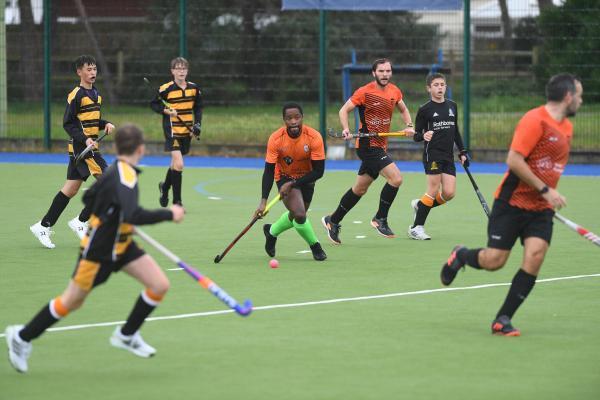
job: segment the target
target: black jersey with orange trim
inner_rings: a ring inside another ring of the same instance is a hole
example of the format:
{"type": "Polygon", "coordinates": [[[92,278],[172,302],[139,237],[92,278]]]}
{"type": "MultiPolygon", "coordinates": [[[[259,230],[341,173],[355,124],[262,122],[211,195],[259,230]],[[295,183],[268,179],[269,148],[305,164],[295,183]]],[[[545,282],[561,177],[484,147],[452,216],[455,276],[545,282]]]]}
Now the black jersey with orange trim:
{"type": "Polygon", "coordinates": [[[200,89],[195,83],[186,81],[186,88],[184,89],[177,85],[173,80],[160,86],[159,91],[160,95],[170,106],[170,108],[175,109],[179,118],[164,114],[165,106],[158,95],[151,101],[151,108],[156,112],[163,116],[163,130],[166,137],[186,137],[190,136],[190,131],[185,127],[186,123],[190,128],[195,123],[201,123],[203,103],[200,89]]]}
{"type": "MultiPolygon", "coordinates": [[[[70,137],[68,148],[69,155],[73,156],[78,154],[86,148],[85,142],[88,138],[97,139],[100,130],[104,129],[108,121],[101,119],[101,113],[102,97],[94,85],[91,89],[87,89],[82,86],[78,86],[71,91],[67,97],[67,104],[63,120],[63,127],[70,137]]],[[[85,158],[92,157],[91,152],[85,158]]]]}
{"type": "Polygon", "coordinates": [[[87,233],[81,242],[81,256],[85,259],[95,261],[116,261],[125,251],[132,240],[134,225],[151,224],[172,219],[172,212],[166,209],[148,210],[141,207],[138,202],[138,180],[137,176],[140,171],[135,167],[123,161],[116,160],[90,188],[83,197],[84,203],[92,208],[92,214],[89,221],[90,226],[87,233]]]}
{"type": "MultiPolygon", "coordinates": [[[[396,104],[402,100],[403,96],[401,91],[396,85],[389,83],[381,89],[375,80],[370,83],[361,87],[355,91],[351,98],[352,103],[358,108],[360,120],[360,131],[365,133],[369,132],[374,133],[389,132],[391,124],[393,112],[396,104]]],[[[387,137],[357,138],[356,147],[379,147],[387,149],[387,137]]]]}

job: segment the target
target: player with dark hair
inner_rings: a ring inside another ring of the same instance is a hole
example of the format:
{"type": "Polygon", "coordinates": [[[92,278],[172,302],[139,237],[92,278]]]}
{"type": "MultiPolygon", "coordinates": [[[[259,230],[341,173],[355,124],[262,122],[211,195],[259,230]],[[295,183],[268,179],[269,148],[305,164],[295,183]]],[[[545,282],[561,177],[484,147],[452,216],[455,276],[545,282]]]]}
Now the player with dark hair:
{"type": "MultiPolygon", "coordinates": [[[[94,85],[97,75],[96,61],[93,56],[82,55],[76,59],[75,64],[76,73],[80,78],[80,84],[70,92],[67,98],[67,104],[63,120],[63,127],[70,137],[68,145],[69,159],[66,182],[54,198],[49,209],[42,219],[29,228],[44,247],[51,248],[55,247],[50,238],[51,230],[71,199],[77,194],[82,184],[91,175],[97,178],[108,167],[96,144],[95,150],[87,154],[81,162],[76,163],[76,157],[88,146],[94,144],[100,130],[104,130],[108,134],[114,129],[114,125],[101,118],[102,97],[94,85]]],[[[90,212],[89,208],[84,208],[78,216],[69,221],[68,225],[77,235],[81,239],[87,231],[90,212]]]]}
{"type": "Polygon", "coordinates": [[[416,118],[414,141],[419,142],[424,141],[423,162],[427,180],[427,191],[421,198],[412,200],[411,204],[415,215],[413,224],[408,228],[408,237],[417,240],[430,240],[431,238],[424,230],[425,221],[431,208],[442,205],[451,200],[455,196],[456,180],[456,169],[454,163],[454,144],[458,148],[460,161],[463,165],[470,166],[458,126],[458,112],[456,103],[445,98],[446,86],[446,80],[444,75],[440,73],[432,73],[426,77],[426,88],[430,95],[430,100],[419,108],[416,118]]]}
{"type": "Polygon", "coordinates": [[[25,325],[9,325],[5,331],[11,365],[19,372],[27,372],[32,340],[36,339],[50,327],[68,314],[81,306],[93,288],[107,281],[112,273],[122,270],[147,287],[140,295],[124,325],[116,329],[109,340],[112,345],[127,350],[140,357],[151,357],[157,351],[142,339],[139,330],[145,319],[158,305],[169,288],[169,281],[154,259],[137,246],[132,237],[135,225],[151,224],[169,220],[179,222],[183,219],[184,209],[176,204],[171,209],[145,210],[138,205],[138,170],[136,166],[144,154],[143,134],[135,125],[125,125],[117,129],[115,136],[117,159],[82,197],[85,205],[91,209],[90,229],[81,242],[80,254],[70,281],[65,291],[46,305],[25,325]]]}
{"type": "Polygon", "coordinates": [[[486,248],[469,249],[463,246],[455,246],[441,271],[441,280],[444,285],[451,285],[459,269],[466,265],[479,269],[494,271],[504,266],[517,239],[520,238],[524,251],[521,267],[514,277],[506,298],[491,326],[493,335],[520,336],[520,331],[513,327],[511,320],[519,307],[532,290],[551,241],[554,209],[566,206],[566,199],[555,189],[568,160],[573,127],[568,117],[574,117],[582,102],[583,87],[580,79],[570,74],[557,74],[550,79],[546,87],[546,104],[528,111],[517,124],[507,159],[508,170],[495,193],[495,199],[488,224],[488,243],[486,248]]]}
{"type": "MultiPolygon", "coordinates": [[[[401,172],[387,152],[387,137],[367,137],[356,139],[356,151],[361,163],[355,183],[342,197],[338,206],[334,213],[323,217],[322,222],[327,232],[329,239],[335,244],[342,244],[339,236],[342,219],[358,202],[378,176],[381,175],[387,180],[381,192],[378,211],[371,221],[371,225],[384,237],[392,238],[396,236],[387,223],[388,212],[402,182],[401,172]]],[[[398,109],[406,126],[405,131],[414,134],[413,126],[410,113],[403,100],[403,95],[400,89],[390,82],[392,74],[392,68],[390,60],[384,58],[375,60],[372,66],[372,74],[374,81],[357,89],[351,97],[342,107],[339,112],[339,116],[342,127],[342,132],[346,140],[351,139],[348,120],[348,113],[358,107],[360,118],[360,132],[369,133],[389,132],[394,108],[398,109]]]]}
{"type": "Polygon", "coordinates": [[[203,104],[200,89],[195,83],[186,80],[189,68],[189,62],[184,57],[177,57],[171,61],[170,66],[173,80],[160,86],[159,93],[151,102],[151,108],[156,112],[163,115],[163,130],[165,138],[164,150],[171,152],[171,162],[164,181],[159,183],[159,189],[160,195],[159,202],[161,206],[166,207],[169,201],[168,194],[171,187],[173,191],[173,204],[182,204],[181,192],[182,184],[182,174],[184,166],[183,156],[189,153],[192,133],[199,138],[201,131],[202,110],[203,104]],[[170,106],[165,106],[162,100],[166,101],[170,106]]]}
{"type": "Polygon", "coordinates": [[[323,176],[325,165],[325,154],[323,141],[319,132],[303,123],[303,109],[298,103],[287,103],[283,106],[282,113],[285,125],[271,134],[268,143],[264,170],[262,180],[262,197],[255,214],[260,216],[264,212],[274,179],[277,184],[281,198],[288,211],[282,214],[274,224],[264,224],[263,229],[266,239],[265,250],[269,256],[274,257],[276,241],[280,234],[287,230],[294,228],[309,245],[315,260],[322,261],[327,258],[315,234],[312,226],[306,214],[312,200],[316,181],[323,176]]]}

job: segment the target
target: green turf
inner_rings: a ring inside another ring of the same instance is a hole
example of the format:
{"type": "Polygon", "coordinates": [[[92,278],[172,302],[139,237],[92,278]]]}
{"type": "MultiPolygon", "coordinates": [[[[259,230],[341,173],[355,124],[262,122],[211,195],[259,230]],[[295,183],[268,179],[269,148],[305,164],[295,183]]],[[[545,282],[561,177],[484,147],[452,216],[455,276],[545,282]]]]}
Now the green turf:
{"type": "MultiPolygon", "coordinates": [[[[596,399],[600,397],[600,347],[598,343],[600,277],[539,283],[513,321],[524,333],[519,339],[490,336],[489,326],[507,291],[507,286],[426,293],[376,299],[259,310],[246,319],[230,314],[147,322],[143,330],[144,338],[159,350],[156,357],[147,361],[111,347],[108,342],[113,326],[45,333],[35,344],[28,375],[18,375],[5,360],[0,365],[0,399],[136,399],[140,398],[305,399],[596,399]]],[[[248,222],[259,199],[261,170],[187,169],[184,174],[184,203],[188,211],[183,225],[164,223],[145,230],[218,283],[240,301],[249,296],[258,307],[263,306],[439,289],[439,269],[454,244],[485,245],[485,217],[466,177],[459,174],[456,200],[432,211],[426,227],[432,242],[410,241],[404,233],[412,218],[410,200],[422,194],[425,184],[424,175],[408,173],[390,214],[390,224],[400,236],[392,240],[377,236],[367,222],[375,212],[381,179],[343,222],[342,247],[328,244],[318,219],[332,210],[354,179],[354,172],[331,171],[318,183],[310,217],[330,259],[323,263],[314,262],[309,254],[296,253],[308,248],[294,231],[283,233],[277,246],[278,269],[269,269],[259,222],[217,266],[212,261],[248,222]]],[[[41,217],[64,178],[65,166],[1,165],[0,170],[2,197],[0,241],[0,326],[25,322],[64,287],[76,260],[77,242],[65,223],[80,210],[79,198],[71,203],[55,228],[56,250],[42,249],[27,228],[41,217]]],[[[84,308],[59,323],[57,327],[124,320],[141,288],[130,278],[119,273],[92,294],[84,308]]],[[[552,246],[542,269],[540,279],[598,273],[598,248],[557,223],[552,246]]],[[[180,271],[167,271],[173,287],[154,317],[223,310],[224,306],[180,271]]],[[[563,177],[560,187],[570,204],[563,214],[600,233],[597,197],[590,194],[599,183],[597,178],[563,177]]],[[[460,274],[452,287],[511,282],[523,251],[517,246],[506,267],[494,274],[470,269],[460,274]]],[[[163,176],[164,168],[146,168],[140,178],[142,205],[157,207],[156,182],[163,176]]],[[[499,175],[479,175],[475,177],[488,200],[499,180],[499,175]]],[[[281,204],[275,205],[266,221],[273,221],[284,211],[281,204]]],[[[149,249],[164,269],[174,267],[164,257],[149,249]]]]}

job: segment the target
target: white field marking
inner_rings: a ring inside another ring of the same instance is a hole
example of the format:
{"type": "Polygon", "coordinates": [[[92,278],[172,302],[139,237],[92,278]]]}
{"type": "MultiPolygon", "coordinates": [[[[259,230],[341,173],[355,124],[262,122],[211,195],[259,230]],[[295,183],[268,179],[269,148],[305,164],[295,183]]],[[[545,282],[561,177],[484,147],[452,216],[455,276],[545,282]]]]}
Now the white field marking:
{"type": "Polygon", "coordinates": [[[357,239],[363,239],[367,237],[364,235],[358,235],[354,237],[357,239]]]}
{"type": "Polygon", "coordinates": [[[208,196],[207,198],[211,200],[222,200],[222,198],[221,197],[213,196],[208,196]]]}
{"type": "Polygon", "coordinates": [[[166,270],[168,271],[178,271],[183,270],[183,268],[179,268],[180,267],[176,268],[170,268],[166,270]]]}
{"type": "Polygon", "coordinates": [[[302,251],[298,251],[297,254],[302,254],[309,253],[312,251],[308,250],[300,250],[302,251]]]}
{"type": "Polygon", "coordinates": [[[356,220],[352,222],[355,224],[362,224],[363,222],[364,221],[360,221],[356,220]]]}
{"type": "MultiPolygon", "coordinates": [[[[269,305],[253,307],[253,311],[267,310],[285,308],[291,308],[358,301],[370,300],[397,297],[419,295],[435,293],[471,290],[508,286],[512,284],[510,283],[500,283],[486,284],[463,287],[428,289],[415,291],[392,293],[380,295],[373,295],[347,298],[343,298],[295,303],[269,305]]],[[[234,313],[230,308],[226,310],[212,311],[146,318],[146,322],[176,319],[192,318],[234,313]]],[[[48,332],[65,331],[101,327],[122,325],[126,321],[115,321],[111,322],[75,325],[47,329],[48,332]]],[[[600,277],[600,273],[594,274],[569,276],[541,279],[536,280],[536,283],[545,283],[559,281],[600,277]]],[[[5,337],[5,333],[1,333],[0,338],[5,337]]]]}

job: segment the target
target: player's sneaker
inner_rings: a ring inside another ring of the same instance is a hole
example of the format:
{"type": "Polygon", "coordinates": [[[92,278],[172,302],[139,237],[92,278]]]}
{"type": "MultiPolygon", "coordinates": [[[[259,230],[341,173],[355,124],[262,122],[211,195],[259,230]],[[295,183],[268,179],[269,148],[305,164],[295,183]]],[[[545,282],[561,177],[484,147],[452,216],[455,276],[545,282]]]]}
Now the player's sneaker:
{"type": "Polygon", "coordinates": [[[331,216],[323,216],[321,220],[323,225],[327,231],[327,234],[330,241],[337,245],[341,244],[341,240],[339,238],[339,234],[341,230],[341,224],[336,224],[331,221],[331,216]]]}
{"type": "Polygon", "coordinates": [[[8,348],[9,360],[12,366],[19,372],[24,373],[28,371],[28,367],[27,360],[31,353],[32,347],[31,343],[25,341],[20,338],[18,334],[23,328],[23,325],[11,325],[6,328],[5,332],[5,336],[8,348]]]}
{"type": "Polygon", "coordinates": [[[159,202],[160,206],[165,207],[169,206],[168,205],[169,200],[168,195],[168,191],[164,191],[164,181],[163,183],[162,181],[158,183],[159,193],[160,193],[159,202]]]}
{"type": "Polygon", "coordinates": [[[461,249],[465,247],[459,245],[455,246],[446,262],[442,267],[441,274],[441,281],[443,285],[447,286],[451,284],[455,278],[459,270],[464,267],[464,263],[460,261],[457,257],[457,252],[461,249]]]}
{"type": "Polygon", "coordinates": [[[520,336],[520,331],[512,326],[511,321],[509,317],[505,315],[501,315],[496,319],[492,322],[491,331],[492,329],[492,334],[496,335],[507,336],[520,336]]]}
{"type": "Polygon", "coordinates": [[[80,240],[83,239],[86,234],[88,230],[89,225],[87,221],[83,222],[79,220],[79,217],[76,217],[69,221],[68,220],[68,225],[74,232],[78,237],[80,240]]]}
{"type": "Polygon", "coordinates": [[[411,239],[418,240],[429,240],[432,238],[424,231],[424,226],[420,225],[418,225],[413,228],[414,227],[409,226],[408,231],[408,235],[411,239]]]}
{"type": "Polygon", "coordinates": [[[156,352],[156,349],[146,343],[142,338],[139,331],[134,334],[130,336],[126,336],[121,333],[121,327],[117,327],[110,338],[110,342],[112,346],[123,349],[127,350],[140,357],[147,358],[154,356],[156,352]]]}
{"type": "Polygon", "coordinates": [[[379,219],[377,218],[373,218],[371,222],[371,225],[376,229],[379,234],[385,237],[390,238],[395,238],[396,236],[389,226],[387,222],[387,218],[383,218],[379,219]]]}
{"type": "Polygon", "coordinates": [[[55,244],[53,244],[49,236],[54,233],[49,227],[45,227],[41,225],[41,221],[38,221],[35,225],[30,226],[30,230],[43,246],[51,249],[55,248],[55,244]]]}
{"type": "Polygon", "coordinates": [[[310,246],[313,256],[314,259],[318,261],[324,261],[327,257],[326,253],[324,251],[321,246],[319,242],[316,242],[316,243],[310,246]]]}
{"type": "Polygon", "coordinates": [[[420,200],[421,199],[413,199],[411,202],[411,206],[413,209],[413,225],[416,218],[416,217],[418,210],[418,204],[420,200]]]}
{"type": "Polygon", "coordinates": [[[263,231],[266,239],[265,246],[265,250],[268,255],[272,257],[274,257],[276,253],[275,244],[276,246],[277,237],[274,236],[270,234],[270,230],[271,224],[266,224],[264,225],[263,226],[263,231]]]}

